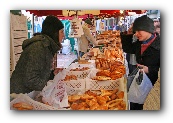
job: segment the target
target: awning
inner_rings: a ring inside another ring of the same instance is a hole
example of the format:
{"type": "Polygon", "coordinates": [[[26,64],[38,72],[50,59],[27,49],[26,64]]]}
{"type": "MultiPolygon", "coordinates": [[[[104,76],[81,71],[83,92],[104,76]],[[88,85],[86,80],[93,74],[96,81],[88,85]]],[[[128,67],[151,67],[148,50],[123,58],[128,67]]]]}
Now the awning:
{"type": "MultiPolygon", "coordinates": [[[[136,14],[140,14],[144,11],[140,10],[124,10],[124,12],[122,13],[120,13],[120,10],[80,10],[82,11],[78,11],[78,15],[79,17],[84,19],[88,17],[89,15],[89,18],[93,18],[93,16],[102,17],[108,17],[106,18],[113,17],[117,17],[123,15],[125,16],[128,15],[128,12],[135,12],[136,14]]],[[[52,15],[56,16],[61,19],[67,19],[71,20],[72,17],[73,19],[73,15],[77,13],[72,10],[71,11],[65,10],[25,10],[28,11],[32,14],[32,13],[36,16],[45,16],[52,15]]]]}
{"type": "Polygon", "coordinates": [[[52,15],[57,16],[58,15],[62,15],[62,10],[25,10],[30,12],[30,14],[33,14],[37,16],[45,16],[52,15]]]}

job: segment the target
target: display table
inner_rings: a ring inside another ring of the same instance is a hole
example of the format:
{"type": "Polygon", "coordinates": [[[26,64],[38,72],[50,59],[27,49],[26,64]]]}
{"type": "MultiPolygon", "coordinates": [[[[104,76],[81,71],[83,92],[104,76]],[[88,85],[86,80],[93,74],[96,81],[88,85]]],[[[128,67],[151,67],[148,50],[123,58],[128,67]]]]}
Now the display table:
{"type": "Polygon", "coordinates": [[[57,68],[68,68],[69,65],[76,59],[77,59],[77,56],[74,54],[62,55],[64,54],[58,54],[57,57],[57,68]]]}

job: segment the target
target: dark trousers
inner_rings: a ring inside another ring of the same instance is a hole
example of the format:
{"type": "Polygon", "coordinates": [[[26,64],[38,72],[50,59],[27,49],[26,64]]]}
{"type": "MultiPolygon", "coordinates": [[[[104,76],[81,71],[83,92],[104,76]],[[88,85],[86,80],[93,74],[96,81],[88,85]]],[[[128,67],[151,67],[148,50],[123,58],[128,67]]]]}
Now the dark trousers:
{"type": "Polygon", "coordinates": [[[141,104],[130,102],[130,110],[143,110],[143,104],[141,104]]]}

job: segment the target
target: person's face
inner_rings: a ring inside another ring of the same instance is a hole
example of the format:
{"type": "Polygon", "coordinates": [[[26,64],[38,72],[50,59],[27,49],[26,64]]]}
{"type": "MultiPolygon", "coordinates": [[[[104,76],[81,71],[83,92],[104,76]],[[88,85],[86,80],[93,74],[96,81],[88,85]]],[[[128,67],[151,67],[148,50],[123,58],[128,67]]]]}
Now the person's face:
{"type": "Polygon", "coordinates": [[[139,40],[140,41],[145,41],[151,37],[151,33],[144,31],[137,31],[136,30],[135,35],[139,40]]]}
{"type": "Polygon", "coordinates": [[[64,29],[60,29],[62,30],[59,30],[59,42],[62,43],[62,39],[63,40],[65,36],[64,33],[64,29]]]}
{"type": "Polygon", "coordinates": [[[159,25],[160,25],[160,22],[158,21],[154,21],[154,26],[159,25]]]}
{"type": "Polygon", "coordinates": [[[160,28],[156,28],[156,30],[155,31],[160,34],[160,28]]]}

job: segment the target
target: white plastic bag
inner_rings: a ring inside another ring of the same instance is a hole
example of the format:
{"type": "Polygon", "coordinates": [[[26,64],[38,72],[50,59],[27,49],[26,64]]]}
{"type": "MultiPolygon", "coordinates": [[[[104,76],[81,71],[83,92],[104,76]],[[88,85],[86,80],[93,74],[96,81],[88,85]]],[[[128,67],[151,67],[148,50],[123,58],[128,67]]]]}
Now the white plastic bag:
{"type": "Polygon", "coordinates": [[[68,107],[68,96],[67,94],[65,85],[63,81],[61,81],[62,77],[64,76],[62,71],[61,73],[60,71],[60,73],[56,75],[53,81],[54,81],[53,83],[48,85],[49,86],[44,87],[41,93],[42,97],[43,95],[42,101],[45,103],[47,103],[52,106],[58,108],[68,107]]]}
{"type": "Polygon", "coordinates": [[[140,104],[144,104],[144,102],[148,94],[152,88],[153,87],[151,82],[147,75],[146,75],[144,71],[142,71],[143,76],[142,78],[142,82],[139,84],[138,85],[137,79],[139,76],[140,71],[139,69],[133,80],[129,89],[128,96],[128,100],[131,102],[140,104]]]}

